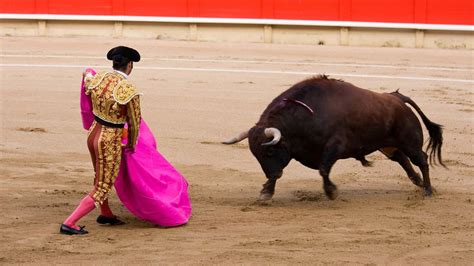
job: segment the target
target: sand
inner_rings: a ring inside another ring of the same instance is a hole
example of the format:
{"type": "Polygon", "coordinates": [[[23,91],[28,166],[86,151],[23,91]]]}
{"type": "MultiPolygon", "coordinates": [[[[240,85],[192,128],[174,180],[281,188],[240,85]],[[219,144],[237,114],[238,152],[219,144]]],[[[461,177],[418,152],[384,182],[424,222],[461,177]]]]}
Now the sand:
{"type": "Polygon", "coordinates": [[[0,264],[271,264],[380,264],[471,265],[474,260],[474,198],[473,121],[474,120],[473,51],[388,48],[373,48],[159,41],[152,40],[91,38],[39,38],[5,37],[0,40],[0,156],[0,264]],[[407,178],[400,166],[376,152],[367,157],[376,163],[373,168],[365,168],[353,159],[338,161],[330,175],[339,189],[339,197],[332,202],[324,196],[321,178],[318,173],[293,161],[278,182],[273,202],[264,206],[255,202],[265,178],[259,165],[248,149],[247,142],[228,147],[218,143],[251,127],[269,102],[291,85],[312,75],[308,73],[328,73],[364,88],[379,92],[390,92],[397,89],[414,100],[431,120],[444,125],[443,157],[448,168],[431,167],[432,184],[436,190],[435,196],[427,199],[407,178]],[[136,47],[145,59],[136,64],[131,79],[143,93],[143,114],[157,138],[159,151],[184,174],[189,182],[193,209],[192,219],[187,226],[166,229],[138,220],[122,206],[114,193],[111,197],[111,207],[127,224],[119,227],[101,226],[95,222],[97,210],[80,221],[91,233],[85,236],[65,236],[58,233],[59,225],[91,187],[93,171],[86,145],[86,133],[82,128],[79,111],[79,84],[83,66],[106,67],[111,64],[104,57],[109,48],[121,44],[136,47]]]}

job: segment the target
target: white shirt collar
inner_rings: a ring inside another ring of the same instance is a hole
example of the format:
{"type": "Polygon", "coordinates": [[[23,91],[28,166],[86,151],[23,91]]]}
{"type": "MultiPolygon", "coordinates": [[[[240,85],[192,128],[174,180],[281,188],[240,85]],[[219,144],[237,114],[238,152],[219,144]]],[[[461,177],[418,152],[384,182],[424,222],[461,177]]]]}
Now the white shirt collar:
{"type": "Polygon", "coordinates": [[[114,71],[120,74],[126,79],[128,79],[128,75],[121,71],[117,70],[114,69],[114,71]]]}

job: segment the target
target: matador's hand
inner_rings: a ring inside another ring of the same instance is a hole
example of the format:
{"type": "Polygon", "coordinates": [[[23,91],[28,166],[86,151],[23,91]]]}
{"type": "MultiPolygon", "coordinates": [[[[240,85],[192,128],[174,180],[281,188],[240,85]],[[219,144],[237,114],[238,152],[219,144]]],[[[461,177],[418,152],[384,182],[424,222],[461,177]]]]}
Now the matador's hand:
{"type": "Polygon", "coordinates": [[[90,68],[86,68],[88,69],[85,69],[82,73],[83,80],[85,77],[93,77],[94,75],[92,71],[91,73],[91,70],[94,71],[90,68]]]}

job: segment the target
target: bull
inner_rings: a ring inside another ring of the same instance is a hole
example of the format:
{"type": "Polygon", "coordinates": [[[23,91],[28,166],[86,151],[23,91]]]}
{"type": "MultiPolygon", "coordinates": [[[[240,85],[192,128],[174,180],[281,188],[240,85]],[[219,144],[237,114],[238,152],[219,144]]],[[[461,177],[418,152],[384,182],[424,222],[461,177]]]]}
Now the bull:
{"type": "Polygon", "coordinates": [[[443,143],[442,126],[429,120],[414,101],[398,92],[386,93],[378,93],[357,87],[347,82],[320,75],[297,83],[274,99],[264,111],[256,125],[223,144],[233,144],[248,138],[250,150],[258,161],[267,178],[258,198],[263,201],[269,200],[274,196],[276,181],[283,175],[283,170],[293,158],[307,167],[318,170],[323,179],[323,188],[328,198],[332,200],[338,196],[337,186],[329,179],[330,169],[340,159],[354,158],[361,162],[363,166],[370,166],[372,162],[366,161],[365,156],[378,150],[394,161],[399,163],[411,181],[417,186],[422,187],[424,195],[431,196],[433,192],[429,174],[429,164],[442,164],[441,149],[443,143]],[[425,152],[423,148],[423,132],[418,118],[407,104],[414,108],[427,128],[430,138],[425,152]],[[420,168],[423,178],[415,171],[411,163],[420,168]]]}

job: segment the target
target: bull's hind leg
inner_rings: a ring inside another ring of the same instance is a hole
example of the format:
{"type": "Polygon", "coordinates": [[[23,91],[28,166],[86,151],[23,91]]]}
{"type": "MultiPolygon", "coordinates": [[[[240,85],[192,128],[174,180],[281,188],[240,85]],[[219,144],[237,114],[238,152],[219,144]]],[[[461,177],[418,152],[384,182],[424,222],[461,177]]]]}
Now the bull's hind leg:
{"type": "Polygon", "coordinates": [[[430,180],[429,171],[429,166],[427,158],[428,158],[427,154],[421,150],[422,149],[416,150],[409,149],[404,151],[404,152],[410,159],[413,164],[419,167],[422,173],[423,179],[423,184],[424,194],[427,196],[431,196],[433,193],[430,180]]]}
{"type": "Polygon", "coordinates": [[[422,187],[423,183],[421,179],[419,174],[414,170],[407,156],[401,151],[395,148],[383,148],[379,150],[381,152],[390,159],[399,163],[406,172],[410,180],[417,186],[422,187]]]}
{"type": "Polygon", "coordinates": [[[367,161],[365,157],[366,156],[357,156],[359,157],[355,157],[355,159],[361,162],[362,166],[367,167],[373,167],[373,162],[371,161],[367,161]]]}

